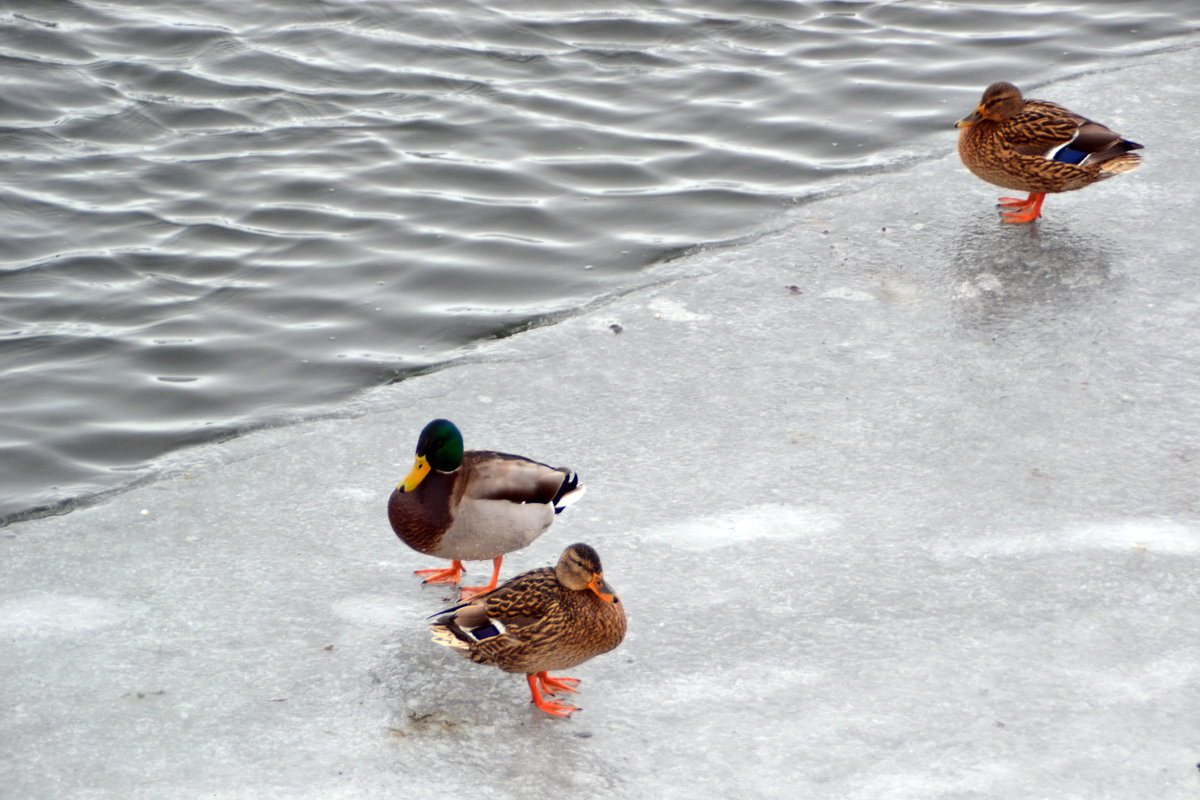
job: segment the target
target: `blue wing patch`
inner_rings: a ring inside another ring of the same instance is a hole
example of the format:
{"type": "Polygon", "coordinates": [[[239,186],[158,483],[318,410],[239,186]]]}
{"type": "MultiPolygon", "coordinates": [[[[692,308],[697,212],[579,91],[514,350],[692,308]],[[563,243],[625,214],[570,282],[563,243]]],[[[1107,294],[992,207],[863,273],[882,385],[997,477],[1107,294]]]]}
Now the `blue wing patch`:
{"type": "Polygon", "coordinates": [[[1078,164],[1085,160],[1090,154],[1081,150],[1074,149],[1065,145],[1049,155],[1050,159],[1063,163],[1074,164],[1078,164]]]}
{"type": "Polygon", "coordinates": [[[471,629],[469,632],[476,641],[480,641],[498,636],[504,632],[494,620],[487,625],[471,629]]]}

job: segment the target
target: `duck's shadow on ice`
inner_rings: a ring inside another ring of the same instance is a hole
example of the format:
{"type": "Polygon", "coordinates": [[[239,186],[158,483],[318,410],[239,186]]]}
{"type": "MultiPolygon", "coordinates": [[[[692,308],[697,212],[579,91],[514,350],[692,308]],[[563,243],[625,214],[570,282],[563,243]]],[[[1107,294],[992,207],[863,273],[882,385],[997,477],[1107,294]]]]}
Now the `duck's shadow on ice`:
{"type": "MultiPolygon", "coordinates": [[[[530,703],[524,676],[505,673],[493,667],[475,664],[432,642],[423,623],[408,629],[398,629],[381,648],[376,660],[363,676],[362,702],[371,705],[387,717],[386,729],[394,738],[410,740],[495,736],[519,738],[543,735],[543,731],[553,731],[565,724],[574,732],[587,728],[587,717],[576,714],[570,721],[553,717],[535,709],[530,703]]],[[[586,705],[586,693],[580,693],[578,705],[586,705]]]]}
{"type": "Polygon", "coordinates": [[[1100,234],[1076,232],[1062,222],[1009,225],[990,221],[974,223],[953,241],[949,259],[956,320],[961,327],[990,333],[1011,323],[1030,325],[1066,314],[1087,313],[1123,283],[1123,271],[1113,267],[1120,257],[1120,249],[1102,229],[1100,234]]]}

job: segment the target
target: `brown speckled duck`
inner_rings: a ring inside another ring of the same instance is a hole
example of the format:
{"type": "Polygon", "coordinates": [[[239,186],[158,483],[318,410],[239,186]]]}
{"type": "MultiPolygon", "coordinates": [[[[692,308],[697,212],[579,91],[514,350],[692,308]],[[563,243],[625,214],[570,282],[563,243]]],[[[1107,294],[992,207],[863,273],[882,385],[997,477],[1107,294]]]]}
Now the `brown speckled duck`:
{"type": "Polygon", "coordinates": [[[960,131],[958,148],[962,161],[977,177],[1001,187],[1029,193],[1027,198],[1000,197],[999,204],[1006,223],[1024,223],[1038,219],[1046,194],[1075,190],[1119,174],[1133,171],[1141,165],[1141,157],[1128,151],[1142,149],[1142,145],[1125,139],[1108,128],[1048,101],[1025,99],[1017,87],[1007,82],[997,82],[987,88],[974,112],[956,124],[960,131]]]}
{"type": "Polygon", "coordinates": [[[493,560],[493,573],[488,586],[461,588],[463,599],[496,587],[504,555],[527,546],[546,530],[557,514],[585,493],[576,474],[565,468],[556,468],[519,456],[489,451],[464,451],[461,431],[448,420],[436,419],[427,424],[419,436],[414,467],[389,497],[388,516],[393,530],[402,541],[421,553],[451,560],[450,568],[415,571],[429,583],[459,583],[464,570],[462,560],[493,560]]]}
{"type": "Polygon", "coordinates": [[[434,641],[453,648],[475,663],[496,666],[509,673],[525,673],[533,702],[539,709],[553,715],[567,717],[578,707],[544,698],[543,694],[575,693],[579,679],[549,676],[548,672],[571,668],[619,646],[626,632],[626,615],[617,595],[604,579],[599,556],[590,545],[579,543],[565,549],[555,567],[546,567],[524,572],[495,589],[436,615],[438,620],[430,626],[434,641]]]}

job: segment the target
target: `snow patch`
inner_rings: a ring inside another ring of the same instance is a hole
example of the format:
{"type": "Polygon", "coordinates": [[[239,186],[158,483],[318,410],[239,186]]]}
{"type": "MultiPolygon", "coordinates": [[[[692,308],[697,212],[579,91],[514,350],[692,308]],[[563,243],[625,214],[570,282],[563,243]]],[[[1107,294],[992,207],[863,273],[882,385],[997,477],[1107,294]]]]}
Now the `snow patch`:
{"type": "Polygon", "coordinates": [[[683,303],[669,298],[660,297],[652,300],[646,306],[655,313],[656,319],[676,322],[697,321],[709,319],[708,315],[689,311],[683,303]]]}
{"type": "Polygon", "coordinates": [[[112,626],[138,613],[142,609],[131,609],[129,604],[120,604],[100,598],[80,595],[45,593],[36,593],[13,598],[0,604],[0,630],[10,635],[35,636],[45,636],[91,630],[112,626]]]}
{"type": "Polygon", "coordinates": [[[413,623],[411,612],[405,605],[393,597],[377,594],[363,594],[343,598],[334,603],[332,610],[341,619],[359,625],[375,627],[396,627],[413,623]]]}
{"type": "Polygon", "coordinates": [[[687,550],[701,551],[771,540],[791,540],[818,535],[825,535],[839,528],[842,520],[828,509],[782,504],[758,504],[722,514],[694,518],[662,526],[648,533],[649,537],[664,541],[687,550]]]}
{"type": "Polygon", "coordinates": [[[1034,555],[1057,552],[1078,552],[1090,550],[1120,550],[1150,553],[1166,553],[1188,555],[1200,553],[1200,525],[1189,525],[1177,522],[1151,519],[1130,519],[1083,525],[1059,531],[1050,531],[971,542],[954,552],[971,557],[992,556],[1034,555]]]}
{"type": "Polygon", "coordinates": [[[856,302],[872,302],[876,298],[871,294],[861,290],[852,289],[848,287],[837,287],[822,293],[821,297],[825,299],[831,299],[846,300],[856,302]]]}

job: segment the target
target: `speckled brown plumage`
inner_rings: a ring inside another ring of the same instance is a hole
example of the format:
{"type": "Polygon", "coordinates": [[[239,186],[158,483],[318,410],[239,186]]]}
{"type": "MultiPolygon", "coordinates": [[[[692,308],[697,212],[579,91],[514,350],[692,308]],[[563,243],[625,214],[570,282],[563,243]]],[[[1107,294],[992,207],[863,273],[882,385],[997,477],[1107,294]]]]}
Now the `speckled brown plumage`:
{"type": "Polygon", "coordinates": [[[598,554],[587,544],[576,544],[565,549],[556,567],[530,570],[463,605],[446,610],[431,627],[435,641],[454,648],[473,662],[495,666],[507,672],[528,674],[535,705],[550,713],[568,715],[575,707],[541,700],[535,677],[543,690],[574,691],[575,678],[550,678],[546,672],[571,668],[619,646],[626,632],[626,620],[622,603],[604,580],[598,554]]]}
{"type": "Polygon", "coordinates": [[[1054,103],[1041,100],[1026,100],[1015,86],[1005,81],[988,86],[973,113],[957,123],[960,131],[958,148],[961,159],[971,172],[984,180],[1001,187],[1031,193],[1027,199],[1002,198],[1000,205],[1008,210],[1005,215],[1005,222],[1027,222],[1039,217],[1044,194],[1076,190],[1101,180],[1136,169],[1141,163],[1140,156],[1129,151],[1143,148],[1140,144],[1125,139],[1108,128],[1054,103]]]}

